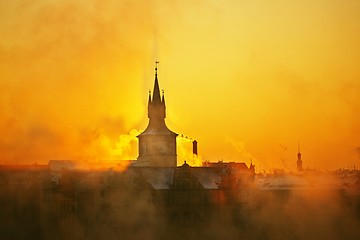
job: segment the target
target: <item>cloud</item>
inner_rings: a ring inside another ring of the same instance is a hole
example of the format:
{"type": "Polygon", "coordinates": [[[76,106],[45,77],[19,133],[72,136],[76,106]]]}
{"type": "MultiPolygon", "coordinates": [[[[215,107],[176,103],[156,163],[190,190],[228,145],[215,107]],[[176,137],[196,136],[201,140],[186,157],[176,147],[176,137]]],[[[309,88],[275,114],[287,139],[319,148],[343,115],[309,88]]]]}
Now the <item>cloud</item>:
{"type": "MultiPolygon", "coordinates": [[[[0,141],[1,161],[12,162],[46,162],[50,159],[79,157],[98,141],[103,143],[113,141],[118,152],[118,157],[128,151],[116,144],[123,145],[124,138],[122,134],[130,131],[143,116],[144,110],[141,104],[146,92],[142,92],[141,77],[132,70],[136,65],[134,55],[139,60],[149,53],[148,45],[152,38],[152,29],[155,25],[156,19],[153,14],[156,9],[152,4],[144,2],[140,4],[121,1],[109,1],[101,4],[97,1],[63,1],[59,2],[47,1],[39,1],[30,4],[23,1],[13,1],[7,4],[1,2],[0,27],[0,35],[4,36],[0,41],[0,115],[0,130],[4,137],[0,141]],[[102,135],[97,135],[96,129],[103,129],[102,135]],[[109,121],[116,121],[116,126],[109,121]],[[90,144],[82,147],[81,144],[90,144]]],[[[97,150],[96,146],[90,155],[94,155],[97,150]]]]}

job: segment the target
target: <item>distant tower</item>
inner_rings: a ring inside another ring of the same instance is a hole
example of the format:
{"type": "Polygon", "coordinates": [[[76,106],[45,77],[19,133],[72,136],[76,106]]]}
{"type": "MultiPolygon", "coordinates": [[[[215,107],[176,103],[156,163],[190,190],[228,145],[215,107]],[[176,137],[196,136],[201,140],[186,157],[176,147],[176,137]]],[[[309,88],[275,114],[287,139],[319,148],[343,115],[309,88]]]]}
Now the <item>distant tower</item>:
{"type": "Polygon", "coordinates": [[[157,67],[158,62],[156,62],[155,75],[155,80],[153,93],[149,92],[148,107],[148,115],[149,121],[148,126],[144,132],[137,136],[139,139],[139,156],[134,166],[166,167],[177,167],[176,138],[178,134],[169,130],[165,123],[166,111],[164,91],[161,98],[157,72],[158,68],[157,67]]]}
{"type": "Polygon", "coordinates": [[[302,154],[301,156],[299,141],[298,143],[298,147],[297,162],[297,169],[298,171],[302,171],[303,170],[302,165],[302,158],[301,160],[302,154]]]}
{"type": "Polygon", "coordinates": [[[253,165],[252,160],[251,158],[251,163],[249,167],[249,171],[253,174],[255,175],[255,165],[253,165]]]}

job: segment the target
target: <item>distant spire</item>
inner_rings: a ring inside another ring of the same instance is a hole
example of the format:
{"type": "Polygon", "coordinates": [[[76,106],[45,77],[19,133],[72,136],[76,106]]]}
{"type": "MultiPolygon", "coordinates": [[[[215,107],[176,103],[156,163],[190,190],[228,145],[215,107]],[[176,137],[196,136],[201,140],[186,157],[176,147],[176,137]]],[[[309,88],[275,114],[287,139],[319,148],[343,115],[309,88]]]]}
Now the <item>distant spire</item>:
{"type": "Polygon", "coordinates": [[[300,150],[300,145],[298,140],[298,150],[297,159],[298,157],[297,162],[297,169],[298,171],[302,171],[302,161],[301,157],[302,157],[300,150]]]}
{"type": "Polygon", "coordinates": [[[156,103],[160,103],[161,101],[159,85],[158,80],[157,73],[158,69],[158,65],[159,61],[156,61],[155,64],[156,64],[155,69],[155,80],[153,94],[152,102],[156,103]]]}
{"type": "Polygon", "coordinates": [[[251,163],[249,168],[250,170],[254,170],[255,172],[255,165],[253,165],[252,158],[251,159],[251,163]]]}

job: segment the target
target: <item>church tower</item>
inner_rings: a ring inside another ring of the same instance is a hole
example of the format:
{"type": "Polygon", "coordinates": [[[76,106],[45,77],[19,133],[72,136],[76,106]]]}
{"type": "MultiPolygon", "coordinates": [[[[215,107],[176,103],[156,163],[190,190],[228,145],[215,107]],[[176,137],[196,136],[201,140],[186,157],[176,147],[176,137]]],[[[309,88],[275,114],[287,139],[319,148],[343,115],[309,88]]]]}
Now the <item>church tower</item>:
{"type": "Polygon", "coordinates": [[[299,141],[298,143],[298,147],[297,162],[297,169],[298,171],[302,171],[303,170],[302,165],[302,154],[301,156],[299,141]]]}
{"type": "Polygon", "coordinates": [[[166,110],[164,92],[162,92],[162,97],[160,94],[159,81],[158,83],[157,65],[155,71],[155,79],[154,88],[151,97],[151,92],[149,92],[148,107],[148,114],[149,122],[146,130],[137,136],[139,139],[139,156],[134,166],[164,167],[177,167],[177,162],[176,139],[177,134],[168,129],[165,123],[166,114],[166,110]]]}

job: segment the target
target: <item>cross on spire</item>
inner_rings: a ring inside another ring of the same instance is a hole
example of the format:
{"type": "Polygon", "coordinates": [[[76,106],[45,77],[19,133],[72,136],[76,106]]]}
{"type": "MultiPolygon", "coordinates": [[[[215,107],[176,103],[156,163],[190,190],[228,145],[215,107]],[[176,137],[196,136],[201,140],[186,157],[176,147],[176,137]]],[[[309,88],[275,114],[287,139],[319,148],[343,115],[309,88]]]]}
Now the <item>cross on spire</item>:
{"type": "Polygon", "coordinates": [[[158,67],[159,61],[155,61],[155,73],[157,74],[158,67]]]}
{"type": "Polygon", "coordinates": [[[156,61],[155,64],[156,64],[155,69],[155,80],[153,93],[152,102],[157,103],[161,103],[160,89],[159,87],[157,71],[158,69],[158,65],[159,61],[156,61]]]}

